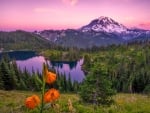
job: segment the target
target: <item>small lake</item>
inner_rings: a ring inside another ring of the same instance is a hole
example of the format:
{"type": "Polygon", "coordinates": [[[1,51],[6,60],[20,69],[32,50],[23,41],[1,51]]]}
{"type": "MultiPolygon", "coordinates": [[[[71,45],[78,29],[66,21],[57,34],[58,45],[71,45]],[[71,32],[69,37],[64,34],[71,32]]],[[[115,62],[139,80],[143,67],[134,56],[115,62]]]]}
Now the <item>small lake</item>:
{"type": "MultiPolygon", "coordinates": [[[[62,73],[63,75],[65,72],[66,78],[68,78],[70,73],[71,79],[72,81],[76,81],[80,82],[84,79],[84,75],[85,77],[83,70],[82,72],[81,66],[83,63],[83,59],[81,59],[78,61],[71,62],[67,62],[59,61],[60,62],[52,61],[48,60],[46,61],[44,57],[42,56],[37,55],[35,52],[31,51],[14,51],[10,52],[7,52],[7,53],[11,59],[15,59],[18,66],[21,70],[24,70],[26,68],[31,74],[33,69],[35,72],[38,71],[41,73],[42,71],[42,66],[44,62],[47,62],[48,64],[50,68],[54,68],[58,73],[62,73]]],[[[2,54],[0,52],[0,58],[2,54]]]]}

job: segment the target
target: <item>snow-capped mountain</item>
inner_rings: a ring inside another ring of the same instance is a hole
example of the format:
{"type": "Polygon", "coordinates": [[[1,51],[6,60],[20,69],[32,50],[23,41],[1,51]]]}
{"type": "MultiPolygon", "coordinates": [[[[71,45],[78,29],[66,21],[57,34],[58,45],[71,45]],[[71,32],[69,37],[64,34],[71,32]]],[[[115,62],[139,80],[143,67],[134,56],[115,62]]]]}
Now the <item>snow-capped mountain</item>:
{"type": "Polygon", "coordinates": [[[80,30],[85,33],[88,32],[102,32],[115,34],[119,37],[125,40],[128,40],[133,39],[139,37],[143,37],[141,36],[145,37],[150,36],[150,31],[136,28],[132,29],[134,28],[128,28],[112,19],[108,17],[107,17],[102,16],[92,21],[87,25],[82,27],[81,28],[80,30]]]}
{"type": "Polygon", "coordinates": [[[126,32],[128,30],[124,25],[120,24],[112,19],[108,17],[101,16],[100,18],[99,16],[99,18],[92,21],[87,25],[82,27],[82,29],[81,27],[82,32],[90,32],[88,31],[102,32],[102,31],[105,32],[112,33],[116,33],[114,32],[119,33],[126,32]]]}
{"type": "Polygon", "coordinates": [[[148,40],[146,39],[150,40],[150,31],[148,30],[139,29],[135,28],[128,28],[125,26],[108,17],[106,17],[102,16],[98,18],[93,20],[87,25],[84,26],[79,29],[75,30],[76,29],[57,30],[45,30],[37,32],[34,33],[38,35],[39,35],[47,40],[56,44],[60,46],[71,47],[85,48],[89,47],[98,46],[105,46],[113,44],[122,44],[126,42],[136,41],[137,40],[139,41],[148,40]]]}

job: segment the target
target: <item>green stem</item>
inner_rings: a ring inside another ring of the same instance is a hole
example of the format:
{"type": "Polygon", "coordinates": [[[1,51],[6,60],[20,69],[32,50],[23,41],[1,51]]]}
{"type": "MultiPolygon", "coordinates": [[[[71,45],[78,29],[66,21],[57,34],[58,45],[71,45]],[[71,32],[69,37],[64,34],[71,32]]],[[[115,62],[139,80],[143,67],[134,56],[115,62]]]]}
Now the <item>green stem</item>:
{"type": "Polygon", "coordinates": [[[44,102],[44,98],[45,86],[45,81],[43,77],[42,86],[42,93],[41,91],[42,95],[41,99],[42,97],[41,102],[42,100],[41,106],[40,113],[43,113],[44,102]]]}

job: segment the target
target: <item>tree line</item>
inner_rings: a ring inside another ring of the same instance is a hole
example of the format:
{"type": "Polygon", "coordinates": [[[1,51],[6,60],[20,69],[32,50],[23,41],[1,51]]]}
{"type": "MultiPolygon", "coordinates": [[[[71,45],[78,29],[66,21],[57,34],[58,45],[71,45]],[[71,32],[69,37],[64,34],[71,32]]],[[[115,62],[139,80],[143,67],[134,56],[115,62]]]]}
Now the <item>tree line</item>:
{"type": "Polygon", "coordinates": [[[89,73],[92,73],[91,68],[95,66],[97,63],[104,68],[106,68],[107,72],[107,75],[112,83],[112,88],[116,89],[117,92],[136,93],[150,93],[150,42],[148,41],[144,41],[142,42],[134,42],[124,45],[114,45],[104,48],[96,48],[96,50],[92,52],[87,52],[84,57],[84,62],[83,69],[89,73]]]}
{"type": "MultiPolygon", "coordinates": [[[[15,61],[14,60],[12,61],[7,57],[3,57],[0,61],[0,89],[5,90],[25,90],[36,91],[40,91],[41,89],[41,83],[39,82],[42,78],[42,74],[38,72],[34,72],[34,70],[33,69],[32,73],[29,73],[26,68],[22,71],[19,69],[15,61]]],[[[57,73],[57,79],[55,83],[52,87],[54,87],[58,89],[62,92],[76,92],[79,88],[80,83],[79,83],[76,81],[72,81],[71,78],[71,74],[67,79],[65,73],[64,74],[60,73],[57,73]]],[[[56,71],[54,70],[53,70],[51,71],[56,71]]],[[[47,87],[48,89],[48,86],[47,87]]]]}

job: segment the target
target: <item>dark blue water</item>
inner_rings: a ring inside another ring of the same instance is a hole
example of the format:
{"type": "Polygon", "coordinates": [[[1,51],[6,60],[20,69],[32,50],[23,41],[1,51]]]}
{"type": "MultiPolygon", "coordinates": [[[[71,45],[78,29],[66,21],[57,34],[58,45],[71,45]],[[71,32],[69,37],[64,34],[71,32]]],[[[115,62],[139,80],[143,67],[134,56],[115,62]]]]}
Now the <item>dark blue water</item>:
{"type": "MultiPolygon", "coordinates": [[[[8,52],[9,57],[15,59],[18,66],[21,70],[24,70],[25,68],[30,72],[32,72],[33,69],[35,72],[38,71],[41,73],[42,71],[42,66],[44,62],[46,62],[45,58],[42,56],[38,56],[35,52],[31,51],[11,51],[13,52],[8,52]]],[[[47,62],[50,68],[55,68],[56,71],[63,74],[65,73],[66,77],[67,79],[70,73],[72,81],[77,80],[75,81],[81,82],[83,80],[84,76],[85,76],[83,70],[82,72],[81,66],[83,63],[83,59],[78,60],[80,61],[69,62],[65,62],[61,61],[57,62],[48,60],[47,62]]],[[[2,55],[3,54],[0,54],[0,58],[2,55]]]]}
{"type": "Polygon", "coordinates": [[[10,59],[21,60],[26,60],[30,58],[35,57],[37,55],[36,52],[32,51],[8,51],[10,52],[6,52],[0,53],[0,58],[3,56],[9,56],[10,59]]]}

